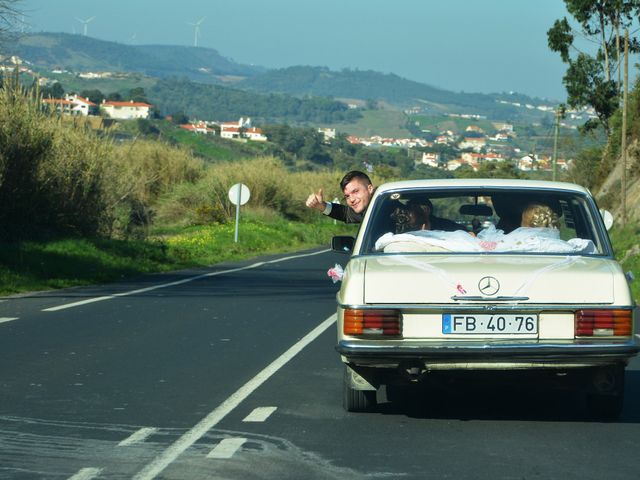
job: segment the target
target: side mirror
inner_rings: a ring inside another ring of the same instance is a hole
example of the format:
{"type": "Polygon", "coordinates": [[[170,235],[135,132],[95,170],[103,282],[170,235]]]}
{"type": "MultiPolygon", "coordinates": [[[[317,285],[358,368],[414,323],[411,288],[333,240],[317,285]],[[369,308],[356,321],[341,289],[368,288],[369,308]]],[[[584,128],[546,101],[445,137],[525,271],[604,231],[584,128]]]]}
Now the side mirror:
{"type": "Polygon", "coordinates": [[[602,209],[600,209],[600,214],[603,219],[605,227],[607,231],[610,230],[613,225],[614,221],[613,216],[609,211],[602,209]]]}
{"type": "Polygon", "coordinates": [[[355,243],[355,238],[351,236],[334,236],[332,239],[331,245],[333,251],[341,253],[352,253],[355,243]]]}

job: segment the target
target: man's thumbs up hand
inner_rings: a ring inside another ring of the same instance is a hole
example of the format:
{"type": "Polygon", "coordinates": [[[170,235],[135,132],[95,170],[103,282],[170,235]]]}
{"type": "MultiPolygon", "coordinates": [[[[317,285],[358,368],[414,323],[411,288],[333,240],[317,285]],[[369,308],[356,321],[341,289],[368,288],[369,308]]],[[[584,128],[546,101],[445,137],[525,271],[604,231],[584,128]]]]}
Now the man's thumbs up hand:
{"type": "Polygon", "coordinates": [[[324,190],[320,189],[315,193],[310,194],[306,202],[307,207],[312,208],[319,209],[317,210],[323,211],[326,207],[323,196],[323,191],[324,190]]]}

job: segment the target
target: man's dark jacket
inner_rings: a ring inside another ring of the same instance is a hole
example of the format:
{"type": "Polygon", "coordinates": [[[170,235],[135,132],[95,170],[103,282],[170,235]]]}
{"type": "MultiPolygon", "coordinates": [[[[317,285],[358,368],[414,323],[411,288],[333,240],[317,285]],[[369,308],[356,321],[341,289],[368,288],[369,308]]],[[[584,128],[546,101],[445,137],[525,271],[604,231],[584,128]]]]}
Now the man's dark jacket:
{"type": "MultiPolygon", "coordinates": [[[[328,216],[335,219],[346,223],[357,224],[361,224],[367,209],[361,213],[357,213],[351,208],[341,204],[332,203],[332,209],[328,216]]],[[[460,230],[466,230],[464,226],[458,224],[450,220],[431,215],[429,219],[431,226],[431,230],[455,231],[460,230]]]]}
{"type": "Polygon", "coordinates": [[[362,223],[366,210],[361,213],[357,213],[352,209],[342,204],[332,203],[331,211],[328,216],[335,219],[346,223],[357,224],[362,223]]]}

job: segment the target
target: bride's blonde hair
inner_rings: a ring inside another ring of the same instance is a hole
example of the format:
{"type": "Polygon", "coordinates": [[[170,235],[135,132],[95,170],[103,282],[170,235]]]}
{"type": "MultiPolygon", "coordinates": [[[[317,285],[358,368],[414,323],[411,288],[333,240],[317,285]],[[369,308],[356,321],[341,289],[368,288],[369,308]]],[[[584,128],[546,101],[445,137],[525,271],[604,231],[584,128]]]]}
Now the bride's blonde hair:
{"type": "Polygon", "coordinates": [[[547,205],[533,203],[526,206],[522,214],[521,225],[524,227],[542,227],[558,229],[560,225],[559,216],[547,205]]]}

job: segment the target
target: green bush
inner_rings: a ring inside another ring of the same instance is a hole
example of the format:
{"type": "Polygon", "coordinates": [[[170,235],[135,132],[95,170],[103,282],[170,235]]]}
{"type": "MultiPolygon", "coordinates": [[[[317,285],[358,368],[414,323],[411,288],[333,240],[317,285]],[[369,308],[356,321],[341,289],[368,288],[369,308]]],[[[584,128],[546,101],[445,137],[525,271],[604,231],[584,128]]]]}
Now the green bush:
{"type": "Polygon", "coordinates": [[[235,210],[228,197],[229,188],[237,182],[249,186],[251,198],[244,211],[275,212],[289,221],[313,222],[319,218],[318,213],[305,207],[305,199],[313,191],[323,187],[327,201],[341,196],[338,184],[344,172],[326,170],[291,173],[281,159],[262,157],[207,165],[186,149],[173,146],[158,140],[137,139],[120,143],[98,136],[87,128],[86,122],[65,121],[55,113],[45,112],[36,96],[8,81],[0,89],[0,223],[3,227],[0,237],[29,239],[70,235],[143,238],[153,229],[224,223],[233,218],[235,210]]]}
{"type": "Polygon", "coordinates": [[[0,234],[5,238],[29,238],[65,234],[95,235],[105,231],[109,223],[109,211],[105,196],[105,168],[110,146],[105,142],[79,129],[70,129],[61,124],[58,118],[45,113],[41,107],[39,98],[27,92],[14,82],[6,80],[0,91],[0,224],[4,226],[0,234]]]}

